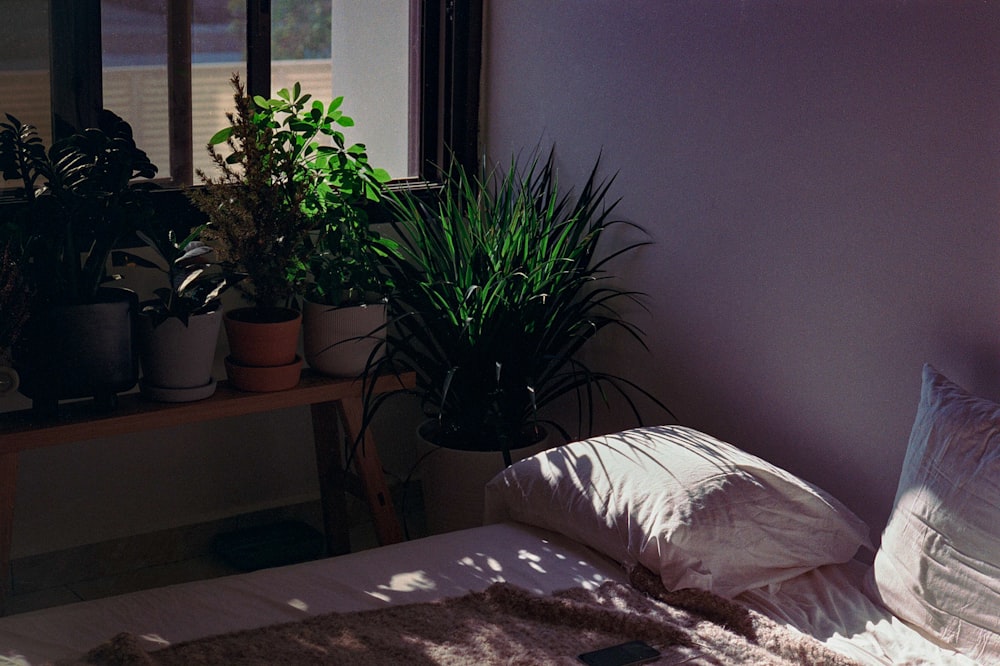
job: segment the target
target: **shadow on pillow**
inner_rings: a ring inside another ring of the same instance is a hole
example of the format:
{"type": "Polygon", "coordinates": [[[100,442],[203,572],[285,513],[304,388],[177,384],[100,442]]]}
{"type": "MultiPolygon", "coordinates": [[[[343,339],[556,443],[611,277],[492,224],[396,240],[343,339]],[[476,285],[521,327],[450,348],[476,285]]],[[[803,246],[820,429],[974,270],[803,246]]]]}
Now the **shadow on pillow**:
{"type": "Polygon", "coordinates": [[[983,663],[1000,663],[1000,535],[996,528],[1000,515],[1000,405],[969,394],[927,364],[923,367],[921,396],[902,469],[893,508],[867,582],[869,594],[896,615],[944,643],[983,663]]]}
{"type": "Polygon", "coordinates": [[[861,546],[869,546],[867,526],[836,499],[785,470],[703,433],[683,426],[660,426],[631,430],[568,444],[520,461],[497,475],[486,488],[486,521],[516,520],[562,533],[628,566],[638,563],[658,573],[667,589],[697,588],[732,597],[747,589],[782,582],[814,567],[850,560],[861,546]]]}

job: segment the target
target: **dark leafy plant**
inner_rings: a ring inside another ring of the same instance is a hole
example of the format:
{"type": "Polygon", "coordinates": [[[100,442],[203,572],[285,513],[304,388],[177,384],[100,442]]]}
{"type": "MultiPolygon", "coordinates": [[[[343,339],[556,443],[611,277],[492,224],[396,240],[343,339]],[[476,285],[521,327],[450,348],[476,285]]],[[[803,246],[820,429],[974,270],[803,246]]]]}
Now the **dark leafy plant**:
{"type": "Polygon", "coordinates": [[[90,302],[107,279],[107,259],[116,243],[136,228],[138,221],[152,215],[147,191],[151,184],[133,182],[138,178],[152,179],[158,171],[144,152],[136,146],[130,125],[114,113],[104,110],[100,116],[98,126],[86,129],[56,142],[47,151],[36,129],[7,114],[7,122],[0,123],[0,169],[4,178],[20,184],[14,194],[24,202],[14,217],[12,234],[24,248],[24,272],[26,281],[43,304],[69,304],[90,302]]]}
{"type": "Polygon", "coordinates": [[[0,251],[0,364],[10,359],[5,358],[17,341],[21,331],[28,318],[31,293],[24,279],[21,263],[20,250],[13,241],[7,240],[0,251]]]}
{"type": "Polygon", "coordinates": [[[313,100],[296,84],[291,91],[283,88],[274,99],[250,98],[236,74],[232,80],[236,111],[227,115],[230,125],[211,137],[207,149],[219,173],[215,177],[199,171],[205,187],[191,191],[191,199],[209,218],[201,238],[218,250],[220,258],[248,276],[249,287],[243,291],[257,306],[289,305],[303,289],[312,256],[319,250],[311,232],[318,232],[321,244],[327,227],[343,219],[352,220],[357,203],[377,199],[380,180],[388,180],[388,175],[369,166],[363,145],[348,146],[339,128],[353,126],[353,120],[341,112],[342,97],[327,104],[313,100]],[[224,144],[229,152],[224,155],[218,147],[224,144]]]}
{"type": "Polygon", "coordinates": [[[230,274],[211,262],[212,248],[197,240],[201,229],[195,229],[185,238],[178,241],[174,230],[151,229],[136,233],[158,256],[159,262],[151,261],[130,251],[117,250],[112,253],[112,261],[115,266],[133,265],[160,271],[166,275],[169,286],[156,288],[153,292],[157,298],[142,304],[142,311],[151,317],[154,328],[169,318],[178,318],[186,327],[191,316],[217,311],[221,306],[221,294],[240,280],[242,276],[230,274]]]}
{"type": "MultiPolygon", "coordinates": [[[[426,435],[438,445],[456,449],[509,451],[535,442],[542,426],[551,426],[566,439],[570,436],[563,424],[541,417],[542,409],[568,395],[576,396],[579,428],[592,429],[595,403],[609,401],[609,391],[622,395],[638,421],[642,419],[633,395],[639,394],[663,406],[633,382],[618,375],[591,369],[579,355],[584,346],[605,328],[619,328],[641,343],[642,331],[619,315],[615,307],[626,301],[637,301],[642,294],[615,286],[608,271],[608,261],[648,244],[645,240],[630,241],[617,249],[601,252],[612,227],[638,230],[637,225],[610,217],[617,203],[605,200],[613,179],[598,180],[599,159],[578,195],[559,190],[552,152],[544,160],[534,156],[522,169],[514,159],[506,171],[483,169],[483,175],[470,174],[456,163],[445,174],[439,196],[429,199],[409,194],[389,194],[402,247],[387,267],[397,289],[384,359],[374,363],[373,372],[407,367],[417,373],[417,391],[430,422],[426,435]]],[[[370,416],[390,395],[367,395],[370,416]]]]}

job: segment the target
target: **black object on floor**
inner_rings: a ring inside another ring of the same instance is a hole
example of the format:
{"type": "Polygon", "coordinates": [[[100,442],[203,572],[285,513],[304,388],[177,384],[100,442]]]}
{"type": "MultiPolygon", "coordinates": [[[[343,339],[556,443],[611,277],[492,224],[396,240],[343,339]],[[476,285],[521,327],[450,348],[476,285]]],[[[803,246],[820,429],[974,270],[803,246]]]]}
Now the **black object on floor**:
{"type": "Polygon", "coordinates": [[[325,548],[324,537],[320,532],[303,523],[294,521],[286,521],[217,535],[213,543],[214,551],[229,564],[240,571],[251,571],[303,562],[323,557],[325,548]]]}

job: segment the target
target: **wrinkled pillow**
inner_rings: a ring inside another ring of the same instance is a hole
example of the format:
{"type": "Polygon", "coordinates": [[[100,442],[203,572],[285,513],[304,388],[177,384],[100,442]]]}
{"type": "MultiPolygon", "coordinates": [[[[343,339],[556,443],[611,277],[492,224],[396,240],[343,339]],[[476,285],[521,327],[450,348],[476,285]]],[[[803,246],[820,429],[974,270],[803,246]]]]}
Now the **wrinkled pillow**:
{"type": "Polygon", "coordinates": [[[680,426],[663,426],[636,429],[569,444],[520,461],[497,475],[486,487],[486,522],[513,520],[557,531],[585,544],[627,566],[639,563],[658,573],[667,589],[699,588],[730,597],[750,588],[778,583],[821,565],[849,560],[868,539],[868,527],[838,501],[812,485],[767,462],[698,431],[680,426]]]}
{"type": "Polygon", "coordinates": [[[891,514],[867,582],[870,594],[898,617],[974,659],[986,663],[1000,663],[1000,405],[971,395],[927,364],[923,369],[921,395],[891,514]]]}

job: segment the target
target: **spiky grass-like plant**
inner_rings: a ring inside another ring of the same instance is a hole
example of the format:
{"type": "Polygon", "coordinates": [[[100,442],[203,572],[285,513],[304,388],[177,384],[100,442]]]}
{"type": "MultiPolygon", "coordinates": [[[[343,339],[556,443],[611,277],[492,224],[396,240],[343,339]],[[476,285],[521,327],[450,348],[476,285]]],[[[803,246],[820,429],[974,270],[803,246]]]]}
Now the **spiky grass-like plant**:
{"type": "MultiPolygon", "coordinates": [[[[599,158],[579,194],[559,190],[552,151],[545,160],[534,155],[523,168],[513,159],[508,169],[471,174],[456,163],[447,171],[438,197],[430,199],[406,193],[390,195],[401,250],[387,268],[398,291],[384,357],[371,370],[406,367],[416,371],[418,393],[429,421],[424,434],[438,445],[456,449],[504,452],[535,443],[543,426],[551,426],[565,438],[570,436],[563,424],[539,416],[544,408],[567,395],[576,396],[579,430],[591,431],[595,403],[608,401],[610,391],[622,396],[638,421],[641,417],[634,398],[637,393],[660,403],[627,378],[590,368],[580,356],[581,349],[605,328],[619,328],[642,344],[642,331],[619,314],[618,304],[639,300],[641,293],[617,287],[608,270],[609,261],[649,244],[647,240],[631,241],[616,249],[602,251],[611,228],[624,227],[641,232],[637,225],[611,217],[618,201],[606,201],[613,179],[599,179],[599,158]]],[[[372,414],[389,395],[368,398],[372,414]]]]}

